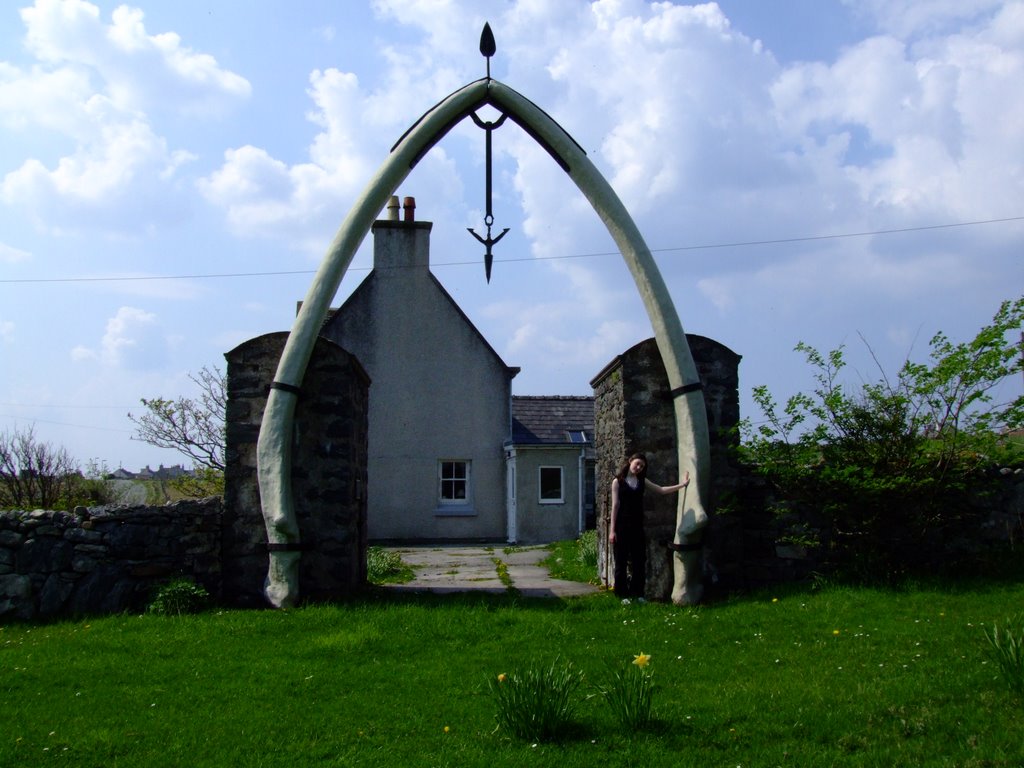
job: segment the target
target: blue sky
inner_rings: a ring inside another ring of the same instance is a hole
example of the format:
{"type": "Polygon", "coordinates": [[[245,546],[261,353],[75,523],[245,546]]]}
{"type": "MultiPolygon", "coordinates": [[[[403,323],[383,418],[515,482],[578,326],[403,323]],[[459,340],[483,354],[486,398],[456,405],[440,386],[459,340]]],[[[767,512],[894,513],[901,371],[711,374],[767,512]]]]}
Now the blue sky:
{"type": "MultiPolygon", "coordinates": [[[[178,463],[178,455],[134,441],[126,414],[144,397],[194,394],[188,376],[247,338],[288,327],[333,234],[395,140],[429,107],[485,71],[477,46],[484,20],[498,39],[491,74],[538,103],[579,141],[622,198],[652,248],[687,331],[715,338],[741,355],[741,407],[756,421],[749,390],[765,383],[782,399],[813,384],[794,346],[801,340],[824,350],[847,344],[850,384],[879,378],[872,354],[891,372],[908,356],[920,359],[935,331],[967,340],[1024,286],[1024,3],[992,0],[725,0],[701,5],[633,0],[425,0],[127,3],[40,0],[5,4],[0,14],[0,430],[35,426],[37,437],[114,467],[178,463]]],[[[612,240],[564,174],[512,123],[495,132],[494,226],[511,230],[497,247],[492,282],[484,282],[481,249],[465,228],[483,229],[483,133],[465,123],[436,147],[398,191],[416,197],[418,219],[431,221],[434,272],[508,365],[520,366],[515,394],[581,394],[609,359],[652,334],[646,316],[612,240]]],[[[369,239],[339,289],[338,305],[367,273],[369,239]]]]}

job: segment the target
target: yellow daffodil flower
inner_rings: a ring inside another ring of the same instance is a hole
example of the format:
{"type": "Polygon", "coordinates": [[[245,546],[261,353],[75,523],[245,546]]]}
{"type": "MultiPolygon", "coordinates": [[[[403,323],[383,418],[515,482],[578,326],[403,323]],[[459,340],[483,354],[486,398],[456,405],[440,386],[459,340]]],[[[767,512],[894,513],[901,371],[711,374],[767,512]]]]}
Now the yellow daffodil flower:
{"type": "Polygon", "coordinates": [[[500,673],[497,677],[498,682],[501,683],[505,681],[506,679],[506,674],[504,673],[500,673]]]}
{"type": "Polygon", "coordinates": [[[641,653],[635,656],[632,663],[637,666],[642,668],[647,666],[650,662],[651,657],[649,654],[645,654],[641,652],[641,653]]]}

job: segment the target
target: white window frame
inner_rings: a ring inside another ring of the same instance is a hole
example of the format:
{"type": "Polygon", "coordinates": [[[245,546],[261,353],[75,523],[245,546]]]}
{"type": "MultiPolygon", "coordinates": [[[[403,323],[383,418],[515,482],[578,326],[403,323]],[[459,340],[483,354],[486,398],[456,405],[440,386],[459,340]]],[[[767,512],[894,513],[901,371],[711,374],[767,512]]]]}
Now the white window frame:
{"type": "Polygon", "coordinates": [[[441,459],[438,463],[438,505],[443,506],[470,506],[472,497],[472,462],[464,459],[441,459]],[[465,495],[460,498],[444,498],[444,483],[463,481],[465,485],[465,495]],[[459,477],[453,472],[451,477],[445,477],[445,465],[457,465],[460,464],[464,466],[465,477],[459,477]]]}
{"type": "Polygon", "coordinates": [[[543,465],[538,467],[538,504],[565,504],[565,470],[563,466],[559,465],[543,465]],[[543,494],[543,484],[542,479],[545,470],[557,470],[559,473],[559,498],[545,498],[543,494]]]}

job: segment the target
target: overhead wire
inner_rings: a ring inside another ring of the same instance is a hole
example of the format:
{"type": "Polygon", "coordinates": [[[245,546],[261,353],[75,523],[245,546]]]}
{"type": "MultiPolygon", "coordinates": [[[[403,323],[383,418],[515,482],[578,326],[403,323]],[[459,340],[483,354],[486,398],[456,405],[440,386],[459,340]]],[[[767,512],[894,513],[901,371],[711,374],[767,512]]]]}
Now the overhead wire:
{"type": "MultiPolygon", "coordinates": [[[[938,230],[1024,221],[1024,215],[983,220],[866,231],[769,239],[652,248],[650,253],[663,253],[734,248],[835,240],[938,230]]],[[[303,275],[315,274],[316,270],[295,270],[167,275],[35,278],[0,278],[0,284],[92,283],[109,282],[128,282],[195,279],[219,279],[303,275]]],[[[507,263],[592,258],[619,255],[618,251],[599,252],[535,257],[530,256],[495,259],[496,263],[507,263]]],[[[431,264],[435,267],[476,265],[478,260],[437,262],[431,264]]],[[[351,271],[368,271],[371,267],[353,267],[351,271]]]]}
{"type": "MultiPolygon", "coordinates": [[[[1024,221],[1024,215],[994,219],[846,233],[680,246],[651,249],[651,253],[661,253],[798,243],[895,234],[1024,221]]],[[[316,270],[285,270],[279,271],[148,276],[54,278],[1,278],[0,284],[25,283],[65,283],[142,281],[258,277],[314,274],[316,270]]],[[[619,255],[619,251],[609,251],[539,257],[517,257],[495,260],[504,263],[602,257],[619,255]]],[[[128,430],[72,424],[60,422],[37,420],[42,423],[119,432],[131,432],[128,430]]],[[[119,408],[121,406],[31,406],[23,404],[0,403],[4,405],[19,407],[119,408]]],[[[475,265],[477,261],[463,261],[439,262],[432,266],[452,266],[475,265]]],[[[21,419],[25,417],[0,415],[0,418],[21,419]]],[[[369,266],[354,269],[368,270],[369,266]]]]}

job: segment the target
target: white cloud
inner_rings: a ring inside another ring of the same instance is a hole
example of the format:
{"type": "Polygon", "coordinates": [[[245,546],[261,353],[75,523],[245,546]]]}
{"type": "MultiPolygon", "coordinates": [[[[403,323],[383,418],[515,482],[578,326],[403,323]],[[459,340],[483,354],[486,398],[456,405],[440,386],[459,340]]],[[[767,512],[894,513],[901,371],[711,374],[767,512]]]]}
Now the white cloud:
{"type": "MultiPolygon", "coordinates": [[[[309,148],[309,161],[290,165],[271,156],[265,149],[249,145],[225,151],[223,166],[198,182],[198,188],[208,202],[224,211],[230,230],[239,237],[273,237],[287,241],[289,245],[320,255],[352,204],[406,126],[398,127],[396,111],[377,92],[365,93],[355,75],[334,69],[311,72],[308,94],[316,107],[307,114],[308,121],[321,129],[313,138],[309,148]]],[[[461,185],[444,150],[437,148],[416,168],[422,196],[436,202],[460,198],[461,185]]],[[[410,120],[406,104],[405,119],[410,120]]]]}
{"type": "Polygon", "coordinates": [[[220,67],[212,57],[187,49],[175,33],[147,34],[141,10],[122,5],[114,11],[110,25],[103,22],[97,7],[81,0],[39,0],[21,13],[26,28],[25,45],[38,64],[26,71],[7,63],[0,64],[0,122],[14,130],[44,129],[66,139],[73,151],[57,159],[31,157],[5,173],[0,190],[0,201],[26,210],[40,227],[60,232],[94,229],[133,233],[181,218],[187,209],[178,180],[181,167],[196,158],[190,151],[171,148],[156,126],[153,115],[192,116],[219,113],[250,93],[247,80],[220,67]]]}
{"type": "Polygon", "coordinates": [[[20,262],[26,261],[32,258],[32,255],[28,252],[0,242],[0,263],[14,264],[20,262]]]}
{"type": "Polygon", "coordinates": [[[317,109],[308,114],[309,120],[323,129],[314,139],[310,149],[310,162],[289,165],[274,158],[265,149],[249,146],[226,150],[222,167],[198,182],[199,189],[208,202],[224,210],[232,232],[243,237],[277,236],[294,241],[309,238],[308,246],[320,252],[326,242],[330,226],[337,226],[345,209],[344,201],[351,199],[369,176],[368,147],[378,144],[361,119],[364,105],[357,78],[352,74],[330,69],[311,73],[309,93],[317,109]]]}
{"type": "Polygon", "coordinates": [[[131,370],[142,371],[157,369],[166,362],[169,345],[167,336],[157,321],[157,315],[134,307],[124,306],[119,309],[116,315],[107,321],[105,332],[96,349],[80,345],[72,349],[71,358],[77,362],[94,361],[110,366],[131,370]]]}
{"type": "Polygon", "coordinates": [[[91,134],[90,123],[85,114],[86,106],[95,93],[86,72],[65,67],[53,70],[38,68],[26,71],[5,62],[0,62],[0,123],[14,131],[24,131],[39,128],[51,130],[75,139],[87,139],[91,134]]]}
{"type": "MultiPolygon", "coordinates": [[[[174,207],[170,198],[157,202],[163,195],[173,195],[173,188],[163,188],[162,182],[173,180],[178,168],[193,158],[185,152],[168,152],[165,140],[154,134],[150,126],[142,121],[105,121],[99,118],[96,122],[99,133],[95,141],[72,155],[62,158],[51,171],[36,159],[27,160],[20,168],[5,175],[0,190],[0,198],[7,204],[26,207],[41,220],[57,220],[64,227],[76,228],[94,226],[103,218],[111,227],[119,221],[134,220],[137,224],[158,219],[174,207]]],[[[89,111],[103,111],[106,105],[100,100],[91,102],[89,111]]]]}
{"type": "Polygon", "coordinates": [[[850,6],[862,16],[872,20],[883,31],[902,37],[908,37],[918,34],[931,34],[945,32],[966,22],[970,22],[1000,6],[1003,0],[843,0],[844,4],[850,6]]]}
{"type": "Polygon", "coordinates": [[[214,58],[182,45],[180,37],[172,32],[150,35],[145,28],[143,10],[126,5],[117,6],[109,24],[104,24],[97,7],[82,0],[36,0],[35,5],[20,12],[26,27],[26,46],[44,63],[86,68],[98,77],[107,96],[122,109],[147,111],[158,107],[193,114],[218,113],[237,99],[249,97],[251,86],[244,78],[219,66],[214,58]]]}
{"type": "Polygon", "coordinates": [[[837,157],[849,179],[857,185],[862,203],[892,218],[938,221],[980,219],[1017,213],[1024,190],[1024,166],[1019,149],[1019,137],[1024,130],[1024,106],[1016,95],[1024,76],[1024,4],[1012,3],[983,25],[951,36],[922,39],[912,46],[892,36],[872,38],[846,50],[831,67],[823,64],[797,65],[780,75],[772,89],[779,122],[795,142],[820,144],[842,136],[847,149],[837,157]]]}

